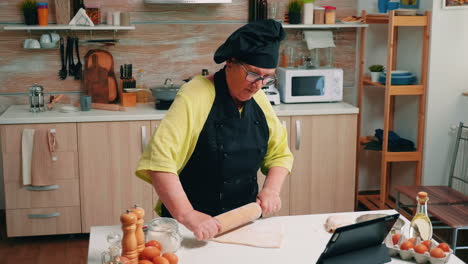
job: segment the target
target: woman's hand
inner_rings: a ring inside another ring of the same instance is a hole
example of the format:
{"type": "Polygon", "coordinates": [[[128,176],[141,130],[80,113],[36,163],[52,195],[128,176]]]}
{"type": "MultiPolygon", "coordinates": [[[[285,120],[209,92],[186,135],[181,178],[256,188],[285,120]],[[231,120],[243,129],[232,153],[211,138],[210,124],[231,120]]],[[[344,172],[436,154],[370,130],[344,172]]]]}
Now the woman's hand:
{"type": "Polygon", "coordinates": [[[180,222],[184,225],[190,230],[192,231],[198,240],[207,240],[212,238],[220,231],[221,225],[219,221],[209,215],[203,213],[195,210],[191,210],[183,216],[183,220],[180,222]]]}
{"type": "Polygon", "coordinates": [[[274,191],[269,188],[264,188],[258,193],[257,198],[257,204],[258,202],[261,207],[263,216],[273,214],[277,212],[281,209],[281,200],[278,192],[274,191]]]}

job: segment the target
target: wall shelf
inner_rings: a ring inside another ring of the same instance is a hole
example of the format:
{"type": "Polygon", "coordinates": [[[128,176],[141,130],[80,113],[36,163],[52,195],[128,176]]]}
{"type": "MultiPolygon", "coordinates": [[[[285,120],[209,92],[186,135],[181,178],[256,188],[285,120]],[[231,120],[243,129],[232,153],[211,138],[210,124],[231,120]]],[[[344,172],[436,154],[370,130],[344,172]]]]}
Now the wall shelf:
{"type": "MultiPolygon", "coordinates": [[[[420,95],[424,94],[424,86],[419,84],[414,84],[416,85],[391,85],[389,86],[390,92],[389,90],[390,95],[420,95]]],[[[386,89],[386,85],[378,82],[373,82],[368,78],[364,78],[363,81],[364,85],[374,86],[386,89]]]]}
{"type": "Polygon", "coordinates": [[[355,28],[368,27],[368,24],[360,23],[346,23],[326,24],[284,24],[283,22],[283,28],[300,29],[317,29],[338,28],[355,28]]]}
{"type": "Polygon", "coordinates": [[[32,25],[19,25],[17,26],[6,26],[5,25],[4,30],[22,30],[31,31],[46,30],[44,31],[51,30],[86,30],[90,31],[105,30],[113,31],[124,30],[135,30],[135,26],[120,26],[106,25],[86,26],[64,25],[50,25],[46,26],[32,25]]]}

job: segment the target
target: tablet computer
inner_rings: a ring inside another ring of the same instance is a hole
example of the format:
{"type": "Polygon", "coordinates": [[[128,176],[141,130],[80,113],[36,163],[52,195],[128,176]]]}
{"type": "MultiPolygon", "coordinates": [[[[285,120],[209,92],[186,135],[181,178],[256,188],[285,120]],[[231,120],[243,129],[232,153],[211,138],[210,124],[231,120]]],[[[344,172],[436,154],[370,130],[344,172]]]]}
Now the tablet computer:
{"type": "Polygon", "coordinates": [[[334,232],[327,244],[317,263],[358,263],[362,264],[367,263],[385,263],[391,260],[388,254],[388,251],[383,242],[385,238],[401,214],[394,214],[383,217],[338,228],[334,232]]]}

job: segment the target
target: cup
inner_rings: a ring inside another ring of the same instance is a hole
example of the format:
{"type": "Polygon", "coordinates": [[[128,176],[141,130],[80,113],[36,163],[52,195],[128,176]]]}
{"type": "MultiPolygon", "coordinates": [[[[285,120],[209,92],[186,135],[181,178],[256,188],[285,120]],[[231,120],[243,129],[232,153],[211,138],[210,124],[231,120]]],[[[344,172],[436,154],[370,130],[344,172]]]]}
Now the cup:
{"type": "Polygon", "coordinates": [[[128,12],[122,12],[120,15],[120,25],[123,26],[130,26],[130,13],[128,12]]]}
{"type": "Polygon", "coordinates": [[[389,11],[392,10],[398,9],[400,4],[399,2],[388,2],[388,9],[389,11]]]}
{"type": "Polygon", "coordinates": [[[286,51],[287,65],[288,68],[294,68],[295,64],[296,55],[293,47],[287,47],[286,51]]]}
{"type": "Polygon", "coordinates": [[[378,0],[378,7],[379,13],[387,13],[388,6],[389,2],[389,0],[378,0]]]}
{"type": "Polygon", "coordinates": [[[276,19],[277,18],[278,10],[278,4],[277,2],[273,2],[268,4],[268,18],[272,19],[276,19]]]}
{"type": "Polygon", "coordinates": [[[91,96],[86,95],[82,95],[81,97],[80,95],[80,101],[81,111],[90,111],[91,109],[91,102],[92,104],[91,96]]]}
{"type": "Polygon", "coordinates": [[[118,11],[114,12],[113,13],[113,25],[116,26],[120,26],[120,12],[118,11]]]}

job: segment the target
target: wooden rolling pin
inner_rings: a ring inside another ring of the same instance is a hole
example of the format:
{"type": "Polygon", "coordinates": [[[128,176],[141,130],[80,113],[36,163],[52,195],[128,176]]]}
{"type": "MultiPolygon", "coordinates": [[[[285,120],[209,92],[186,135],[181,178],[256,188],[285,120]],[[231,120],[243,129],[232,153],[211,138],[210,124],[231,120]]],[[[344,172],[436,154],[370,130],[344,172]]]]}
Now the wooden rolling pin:
{"type": "Polygon", "coordinates": [[[249,222],[259,218],[262,214],[262,210],[259,204],[255,203],[251,203],[224,213],[213,217],[218,220],[221,224],[221,228],[218,235],[232,230],[249,222]]]}

